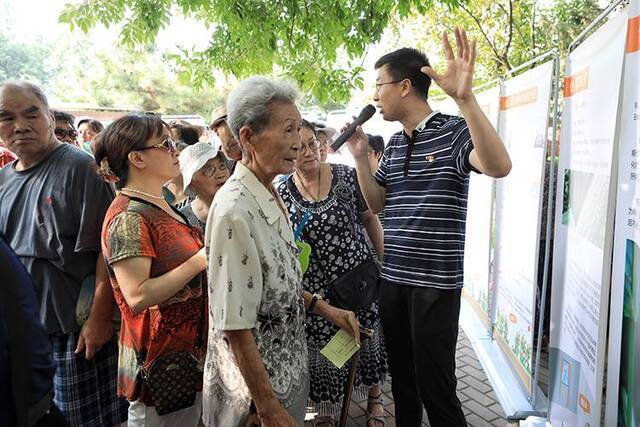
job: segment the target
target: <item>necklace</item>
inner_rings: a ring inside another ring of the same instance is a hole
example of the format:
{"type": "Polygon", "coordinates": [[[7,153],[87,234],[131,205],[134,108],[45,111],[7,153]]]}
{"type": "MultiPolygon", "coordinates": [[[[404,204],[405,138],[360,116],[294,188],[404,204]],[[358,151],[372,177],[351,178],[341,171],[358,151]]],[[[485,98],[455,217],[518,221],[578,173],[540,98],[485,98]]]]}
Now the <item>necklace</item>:
{"type": "Polygon", "coordinates": [[[319,196],[320,192],[321,180],[321,173],[322,165],[319,165],[318,174],[318,185],[315,199],[312,194],[307,188],[304,183],[301,177],[296,170],[295,174],[297,175],[298,180],[307,194],[316,202],[318,202],[320,198],[319,196]]]}
{"type": "Polygon", "coordinates": [[[163,196],[158,196],[154,195],[138,190],[132,189],[127,187],[123,187],[120,191],[126,191],[132,193],[141,195],[155,199],[160,200],[165,200],[163,196]]]}

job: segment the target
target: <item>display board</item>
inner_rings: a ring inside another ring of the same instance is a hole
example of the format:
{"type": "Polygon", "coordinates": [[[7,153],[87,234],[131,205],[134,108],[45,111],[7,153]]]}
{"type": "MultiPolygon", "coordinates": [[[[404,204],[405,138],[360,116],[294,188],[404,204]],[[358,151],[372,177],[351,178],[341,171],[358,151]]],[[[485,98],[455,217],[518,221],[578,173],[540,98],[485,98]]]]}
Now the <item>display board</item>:
{"type": "Polygon", "coordinates": [[[551,306],[550,357],[550,405],[549,414],[553,425],[600,425],[607,316],[608,310],[615,184],[611,185],[611,179],[627,21],[626,10],[613,16],[568,56],[564,84],[564,96],[556,204],[555,238],[551,306]]]}
{"type": "MultiPolygon", "coordinates": [[[[463,295],[475,310],[485,327],[489,331],[489,305],[491,288],[492,284],[489,277],[492,234],[492,221],[494,190],[495,179],[485,175],[472,173],[470,177],[468,197],[465,239],[464,266],[464,282],[463,295]]],[[[498,125],[500,98],[500,85],[495,85],[476,94],[479,105],[496,130],[498,125]]]]}
{"type": "Polygon", "coordinates": [[[616,215],[610,307],[609,343],[605,424],[623,427],[634,427],[640,425],[640,170],[639,166],[640,159],[640,1],[633,1],[630,6],[625,53],[619,140],[616,215]]]}
{"type": "Polygon", "coordinates": [[[545,150],[548,128],[553,62],[549,61],[504,82],[503,95],[500,99],[499,133],[507,148],[513,164],[510,174],[497,182],[496,210],[495,280],[494,284],[495,306],[494,336],[529,393],[531,393],[532,350],[539,243],[540,220],[542,203],[545,150]]]}

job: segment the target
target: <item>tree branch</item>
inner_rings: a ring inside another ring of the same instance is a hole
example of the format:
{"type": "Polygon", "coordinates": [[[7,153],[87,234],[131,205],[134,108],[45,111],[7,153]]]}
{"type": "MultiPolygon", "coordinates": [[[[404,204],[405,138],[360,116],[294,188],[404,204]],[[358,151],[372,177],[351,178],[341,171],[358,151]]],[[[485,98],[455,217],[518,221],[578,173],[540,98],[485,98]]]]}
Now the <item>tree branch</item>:
{"type": "Polygon", "coordinates": [[[494,45],[489,39],[487,34],[482,26],[480,21],[464,4],[460,4],[460,6],[474,21],[483,37],[496,56],[496,58],[500,58],[501,56],[494,45]]]}
{"type": "Polygon", "coordinates": [[[509,26],[508,39],[507,43],[505,47],[505,57],[507,56],[512,42],[513,34],[513,5],[512,0],[509,0],[508,5],[509,3],[509,9],[508,18],[509,26]]]}
{"type": "Polygon", "coordinates": [[[293,9],[293,11],[291,19],[291,24],[289,30],[289,44],[290,48],[294,49],[293,42],[293,34],[297,9],[297,4],[293,9]]]}
{"type": "Polygon", "coordinates": [[[535,3],[533,4],[532,15],[531,31],[532,45],[532,56],[535,57],[536,55],[536,31],[535,33],[536,27],[535,23],[536,15],[536,5],[535,3]]]}

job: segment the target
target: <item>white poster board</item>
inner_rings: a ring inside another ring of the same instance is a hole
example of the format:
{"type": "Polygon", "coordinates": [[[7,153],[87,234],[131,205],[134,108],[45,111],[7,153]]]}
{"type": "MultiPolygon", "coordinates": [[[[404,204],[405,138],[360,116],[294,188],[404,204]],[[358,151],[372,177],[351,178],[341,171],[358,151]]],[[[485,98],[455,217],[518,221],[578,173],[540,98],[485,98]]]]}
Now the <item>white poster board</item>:
{"type": "MultiPolygon", "coordinates": [[[[487,330],[489,329],[489,312],[490,290],[489,270],[490,256],[494,179],[485,175],[472,173],[470,177],[467,209],[464,258],[464,283],[463,294],[477,313],[487,330]]],[[[500,86],[496,85],[477,94],[476,97],[480,106],[491,123],[497,130],[498,124],[500,97],[500,86]]]]}
{"type": "Polygon", "coordinates": [[[608,300],[608,289],[610,274],[614,185],[610,186],[626,29],[626,11],[613,16],[569,55],[564,83],[564,97],[556,205],[555,240],[551,305],[550,358],[550,405],[549,414],[553,425],[600,425],[608,300]]]}
{"type": "Polygon", "coordinates": [[[610,308],[609,343],[605,424],[626,427],[634,427],[640,425],[640,167],[640,1],[637,0],[630,5],[625,54],[619,141],[616,214],[610,308]]]}
{"type": "Polygon", "coordinates": [[[496,230],[494,304],[495,315],[494,336],[527,390],[531,394],[531,374],[533,357],[532,344],[533,338],[540,221],[546,140],[548,125],[553,61],[549,61],[518,76],[505,81],[503,95],[500,100],[500,135],[508,150],[513,164],[510,174],[497,182],[496,209],[496,230]]]}

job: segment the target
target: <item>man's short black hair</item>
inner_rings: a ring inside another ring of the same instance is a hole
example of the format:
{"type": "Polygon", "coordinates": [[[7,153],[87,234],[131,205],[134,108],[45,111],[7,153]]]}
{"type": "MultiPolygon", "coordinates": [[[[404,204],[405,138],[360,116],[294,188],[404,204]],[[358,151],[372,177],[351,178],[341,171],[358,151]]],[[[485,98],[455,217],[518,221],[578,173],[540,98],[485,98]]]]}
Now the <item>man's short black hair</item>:
{"type": "Polygon", "coordinates": [[[75,117],[71,114],[64,111],[57,110],[53,110],[53,113],[55,121],[66,122],[69,124],[71,128],[75,129],[74,123],[75,121],[75,117]]]}
{"type": "Polygon", "coordinates": [[[430,65],[428,59],[424,53],[414,48],[402,48],[386,54],[377,60],[374,67],[378,69],[386,65],[388,71],[393,80],[399,80],[410,79],[415,92],[421,97],[428,98],[428,92],[431,82],[431,78],[420,71],[421,67],[430,65]]]}
{"type": "Polygon", "coordinates": [[[368,142],[370,147],[376,154],[381,153],[384,151],[384,141],[382,136],[377,135],[373,135],[367,134],[368,138],[368,142]]]}

